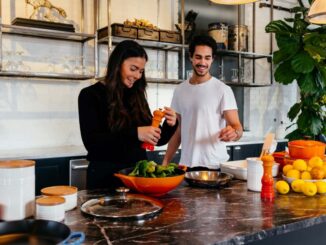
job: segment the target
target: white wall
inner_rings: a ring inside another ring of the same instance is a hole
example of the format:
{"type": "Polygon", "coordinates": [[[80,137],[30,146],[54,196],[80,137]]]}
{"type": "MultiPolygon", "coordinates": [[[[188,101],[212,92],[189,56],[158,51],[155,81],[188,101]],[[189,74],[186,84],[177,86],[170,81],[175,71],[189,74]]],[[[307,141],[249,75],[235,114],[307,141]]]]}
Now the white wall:
{"type": "MultiPolygon", "coordinates": [[[[7,78],[0,77],[0,150],[6,150],[45,147],[52,147],[70,145],[82,145],[79,129],[78,118],[77,98],[80,90],[95,81],[67,81],[7,78]]],[[[274,85],[266,88],[255,88],[247,90],[247,102],[250,118],[250,124],[254,126],[248,134],[249,136],[260,137],[264,136],[266,132],[276,127],[273,119],[286,119],[285,115],[289,107],[296,99],[296,86],[286,86],[274,85]]],[[[49,70],[48,62],[54,64],[56,72],[62,73],[64,68],[65,56],[80,56],[81,50],[79,44],[42,39],[10,36],[4,39],[4,50],[16,51],[24,51],[23,60],[34,71],[40,70],[45,72],[49,70]]],[[[163,29],[171,29],[176,22],[177,4],[172,0],[113,0],[112,22],[122,22],[127,18],[145,18],[163,29]],[[158,16],[153,9],[160,9],[158,16]],[[173,18],[167,15],[171,13],[175,14],[173,18]]],[[[170,104],[175,85],[149,84],[148,93],[148,99],[152,110],[170,104]]],[[[15,16],[24,17],[31,14],[31,9],[26,7],[23,1],[18,0],[2,1],[3,23],[9,23],[15,16]]],[[[68,14],[68,22],[76,24],[77,28],[80,28],[80,9],[79,0],[64,1],[60,0],[50,0],[54,4],[64,8],[68,14]]],[[[85,29],[88,33],[93,33],[92,10],[86,12],[85,29]]],[[[100,46],[100,61],[102,74],[104,72],[107,59],[106,54],[106,46],[100,46]]],[[[152,60],[161,56],[149,51],[152,73],[155,72],[155,66],[160,67],[160,59],[152,60]]],[[[101,11],[100,26],[104,26],[106,22],[106,1],[101,0],[101,11]]],[[[257,46],[262,52],[266,52],[267,40],[262,34],[257,42],[257,46]]],[[[91,67],[93,58],[92,43],[90,43],[87,58],[91,67]]],[[[169,78],[174,78],[178,67],[174,65],[169,74],[169,78]]],[[[257,16],[258,22],[265,19],[265,13],[259,11],[257,16]]],[[[262,70],[262,78],[269,71],[263,66],[257,70],[262,70]]],[[[93,4],[92,0],[87,0],[88,9],[92,8],[93,4]]],[[[176,56],[172,55],[171,59],[176,63],[176,56]]],[[[4,57],[4,64],[8,57],[4,57]]]]}

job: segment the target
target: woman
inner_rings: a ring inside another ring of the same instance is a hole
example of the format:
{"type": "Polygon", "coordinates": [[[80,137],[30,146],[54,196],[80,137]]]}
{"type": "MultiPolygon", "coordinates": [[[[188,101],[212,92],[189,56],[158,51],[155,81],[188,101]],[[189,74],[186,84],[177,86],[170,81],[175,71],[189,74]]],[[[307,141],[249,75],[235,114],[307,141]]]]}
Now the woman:
{"type": "Polygon", "coordinates": [[[88,152],[87,158],[90,162],[87,172],[87,189],[102,188],[107,188],[111,191],[114,191],[116,187],[124,185],[113,174],[124,168],[134,167],[136,162],[140,160],[147,159],[146,150],[141,147],[142,143],[145,142],[155,145],[161,145],[166,144],[177,128],[176,112],[170,108],[165,107],[165,120],[161,128],[155,128],[151,126],[152,117],[146,97],[145,65],[148,59],[146,52],[137,42],[127,40],[118,44],[110,56],[107,68],[107,73],[105,79],[95,84],[83,89],[80,93],[78,100],[79,110],[79,117],[82,140],[88,152]]]}

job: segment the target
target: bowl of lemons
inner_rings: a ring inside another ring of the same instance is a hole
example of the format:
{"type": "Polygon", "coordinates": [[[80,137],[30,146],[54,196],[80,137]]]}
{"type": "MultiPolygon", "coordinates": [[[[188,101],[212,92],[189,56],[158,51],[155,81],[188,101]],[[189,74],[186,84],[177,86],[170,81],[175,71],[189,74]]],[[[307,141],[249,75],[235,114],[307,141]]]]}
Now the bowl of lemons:
{"type": "Polygon", "coordinates": [[[298,159],[294,160],[292,164],[288,164],[284,166],[282,172],[282,176],[283,180],[277,181],[275,185],[276,190],[281,194],[286,194],[291,190],[298,193],[302,193],[308,196],[312,196],[318,193],[321,194],[326,194],[326,161],[318,156],[316,156],[307,160],[305,159],[298,159]]]}

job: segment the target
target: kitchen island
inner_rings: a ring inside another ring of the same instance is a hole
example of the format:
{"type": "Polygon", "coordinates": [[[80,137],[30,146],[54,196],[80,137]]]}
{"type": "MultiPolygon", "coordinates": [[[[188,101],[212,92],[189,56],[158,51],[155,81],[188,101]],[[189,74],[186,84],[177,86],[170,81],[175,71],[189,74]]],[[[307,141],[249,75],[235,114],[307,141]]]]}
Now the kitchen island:
{"type": "Polygon", "coordinates": [[[81,204],[89,199],[105,196],[105,190],[89,191],[79,191],[78,207],[72,211],[66,212],[64,223],[69,226],[72,231],[83,231],[86,236],[85,244],[220,244],[279,244],[326,244],[326,234],[322,230],[326,230],[326,195],[317,195],[313,197],[307,197],[302,194],[291,193],[286,195],[276,195],[274,202],[263,202],[260,197],[260,193],[248,191],[245,181],[233,180],[227,188],[221,189],[207,189],[190,187],[185,182],[175,190],[162,197],[156,198],[163,202],[165,206],[161,214],[151,219],[144,221],[124,221],[114,222],[109,220],[83,215],[80,210],[81,204]]]}

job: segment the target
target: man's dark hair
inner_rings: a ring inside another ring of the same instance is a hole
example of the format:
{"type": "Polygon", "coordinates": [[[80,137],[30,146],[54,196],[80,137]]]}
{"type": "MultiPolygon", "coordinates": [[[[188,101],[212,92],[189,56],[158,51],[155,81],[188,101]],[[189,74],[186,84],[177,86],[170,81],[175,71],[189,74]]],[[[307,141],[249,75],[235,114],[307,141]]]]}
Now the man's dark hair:
{"type": "Polygon", "coordinates": [[[199,35],[194,37],[189,45],[189,51],[190,57],[192,57],[194,53],[196,46],[201,46],[199,45],[207,46],[211,47],[212,51],[212,55],[214,59],[216,55],[217,46],[216,41],[211,37],[207,35],[199,35]]]}

